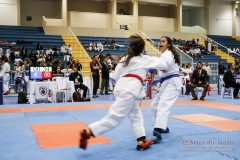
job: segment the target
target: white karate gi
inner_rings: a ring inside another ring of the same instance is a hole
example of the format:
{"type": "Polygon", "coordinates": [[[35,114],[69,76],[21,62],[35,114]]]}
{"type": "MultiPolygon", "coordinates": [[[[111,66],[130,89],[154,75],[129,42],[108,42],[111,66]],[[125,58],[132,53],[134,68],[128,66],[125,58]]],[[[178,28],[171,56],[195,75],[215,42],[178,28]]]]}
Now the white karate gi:
{"type": "Polygon", "coordinates": [[[143,118],[142,113],[138,105],[135,101],[138,98],[143,98],[146,94],[142,83],[139,79],[132,77],[123,77],[124,75],[129,74],[134,74],[140,76],[143,80],[146,79],[146,73],[149,68],[153,68],[166,69],[167,65],[164,61],[160,62],[160,58],[154,57],[150,57],[146,55],[137,56],[132,58],[129,63],[127,67],[123,67],[124,63],[122,63],[126,57],[123,57],[116,67],[114,74],[115,79],[116,83],[114,91],[115,101],[110,108],[108,114],[99,121],[93,123],[89,126],[94,136],[98,136],[114,128],[120,124],[127,115],[130,118],[132,127],[135,135],[136,139],[146,135],[143,123],[143,118]]]}
{"type": "MultiPolygon", "coordinates": [[[[157,94],[154,98],[151,105],[151,110],[154,121],[155,121],[154,128],[157,128],[166,129],[168,120],[168,116],[170,111],[170,108],[174,103],[177,99],[181,90],[182,84],[182,83],[179,77],[173,77],[162,82],[162,83],[157,94]]],[[[171,51],[167,50],[160,56],[160,61],[165,61],[167,64],[167,69],[163,72],[162,77],[165,77],[174,74],[179,74],[179,67],[177,63],[175,63],[175,60],[173,55],[171,51]]]]}
{"type": "Polygon", "coordinates": [[[10,69],[10,65],[6,62],[2,65],[2,69],[0,73],[0,77],[3,77],[3,89],[4,93],[8,91],[9,91],[9,87],[10,73],[9,75],[10,69]]]}

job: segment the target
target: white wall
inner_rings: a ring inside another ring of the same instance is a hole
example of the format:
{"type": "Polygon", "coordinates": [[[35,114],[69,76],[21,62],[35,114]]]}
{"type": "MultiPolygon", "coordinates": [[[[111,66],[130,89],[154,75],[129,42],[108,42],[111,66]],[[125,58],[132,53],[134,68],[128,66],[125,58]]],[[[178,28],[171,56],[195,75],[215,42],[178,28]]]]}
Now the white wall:
{"type": "Polygon", "coordinates": [[[232,36],[232,3],[228,1],[212,0],[209,7],[209,35],[221,35],[232,36]]]}
{"type": "Polygon", "coordinates": [[[44,16],[47,18],[61,18],[61,5],[60,1],[62,0],[21,0],[20,8],[21,10],[21,25],[24,26],[42,26],[42,17],[44,16]],[[32,16],[32,21],[28,21],[26,20],[26,16],[32,16]]]}
{"type": "Polygon", "coordinates": [[[18,13],[17,0],[0,0],[0,25],[15,25],[19,24],[17,22],[18,13]]]}
{"type": "Polygon", "coordinates": [[[153,31],[159,31],[174,32],[174,18],[155,17],[150,17],[140,16],[139,19],[139,26],[140,30],[144,31],[142,32],[153,31]]]}

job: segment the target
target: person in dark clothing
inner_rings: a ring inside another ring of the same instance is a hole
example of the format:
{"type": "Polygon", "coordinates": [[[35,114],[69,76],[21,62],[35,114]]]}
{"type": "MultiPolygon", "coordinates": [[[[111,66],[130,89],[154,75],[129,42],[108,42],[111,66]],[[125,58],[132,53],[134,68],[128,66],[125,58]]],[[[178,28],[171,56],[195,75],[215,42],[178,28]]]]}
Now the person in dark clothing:
{"type": "Polygon", "coordinates": [[[197,100],[198,98],[194,90],[194,88],[199,87],[203,87],[203,90],[204,88],[201,98],[200,96],[200,100],[203,100],[204,102],[204,96],[205,98],[208,89],[209,81],[209,77],[206,70],[202,69],[202,65],[203,66],[201,62],[198,62],[197,65],[197,69],[193,71],[192,77],[191,79],[191,83],[190,81],[189,85],[192,95],[193,99],[191,100],[197,100]]]}
{"type": "Polygon", "coordinates": [[[221,60],[220,60],[218,64],[218,70],[219,70],[218,74],[224,74],[224,72],[226,69],[221,60]]]}
{"type": "Polygon", "coordinates": [[[102,66],[102,80],[100,94],[102,95],[104,94],[103,92],[105,88],[105,94],[107,94],[108,96],[109,92],[108,94],[109,79],[109,70],[108,61],[108,57],[104,57],[101,64],[102,66]]]}
{"type": "Polygon", "coordinates": [[[91,72],[93,80],[93,98],[99,97],[97,95],[97,91],[99,87],[99,77],[100,79],[99,73],[99,69],[103,68],[102,67],[100,63],[99,57],[96,55],[94,55],[91,62],[90,63],[91,72]]]}
{"type": "Polygon", "coordinates": [[[30,61],[32,66],[37,66],[37,61],[38,59],[35,53],[34,54],[34,50],[33,49],[29,55],[29,59],[30,61]]]}
{"type": "Polygon", "coordinates": [[[235,70],[235,67],[233,63],[229,63],[229,69],[224,75],[223,82],[224,80],[225,86],[225,87],[230,88],[228,87],[233,87],[234,89],[233,96],[234,94],[234,99],[239,99],[238,93],[240,88],[240,83],[235,80],[233,75],[235,70]]]}
{"type": "Polygon", "coordinates": [[[83,84],[83,78],[82,76],[78,71],[76,67],[75,68],[74,66],[73,71],[69,76],[69,81],[73,81],[74,82],[75,90],[77,90],[77,88],[81,88],[79,89],[83,90],[83,94],[82,98],[85,99],[86,97],[86,93],[87,95],[88,88],[87,86],[83,84]]]}

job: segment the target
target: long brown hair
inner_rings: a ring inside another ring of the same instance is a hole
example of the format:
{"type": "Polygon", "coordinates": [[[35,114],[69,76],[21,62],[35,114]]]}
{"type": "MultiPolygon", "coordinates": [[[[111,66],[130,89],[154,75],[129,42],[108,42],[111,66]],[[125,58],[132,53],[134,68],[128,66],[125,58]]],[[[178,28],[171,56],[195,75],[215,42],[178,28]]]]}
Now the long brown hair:
{"type": "Polygon", "coordinates": [[[179,55],[175,49],[172,42],[171,38],[166,36],[162,36],[161,38],[166,38],[167,41],[169,45],[168,49],[172,52],[174,56],[175,62],[175,64],[176,62],[179,66],[181,62],[180,63],[180,59],[179,55]]]}
{"type": "Polygon", "coordinates": [[[124,66],[125,68],[129,63],[132,57],[133,58],[135,56],[139,56],[143,51],[145,46],[145,42],[144,41],[140,36],[136,35],[133,35],[128,38],[129,46],[125,54],[123,55],[128,57],[126,58],[124,66]]]}

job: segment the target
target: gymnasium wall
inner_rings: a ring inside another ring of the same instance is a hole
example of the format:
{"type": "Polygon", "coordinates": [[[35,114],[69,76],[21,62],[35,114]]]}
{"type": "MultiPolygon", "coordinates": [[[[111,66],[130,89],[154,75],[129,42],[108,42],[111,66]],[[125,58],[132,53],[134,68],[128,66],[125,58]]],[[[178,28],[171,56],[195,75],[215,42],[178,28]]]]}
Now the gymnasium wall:
{"type": "Polygon", "coordinates": [[[44,16],[47,18],[51,18],[56,19],[61,18],[61,0],[20,0],[20,11],[21,9],[20,16],[21,14],[20,21],[22,26],[42,26],[42,17],[44,16]],[[32,17],[32,21],[28,21],[26,20],[26,16],[30,16],[32,17]]]}
{"type": "Polygon", "coordinates": [[[212,0],[211,1],[209,8],[209,35],[222,35],[231,36],[232,34],[232,3],[228,1],[212,0]]]}
{"type": "Polygon", "coordinates": [[[17,2],[18,4],[17,0],[0,0],[0,25],[18,25],[18,7],[17,2]]]}

